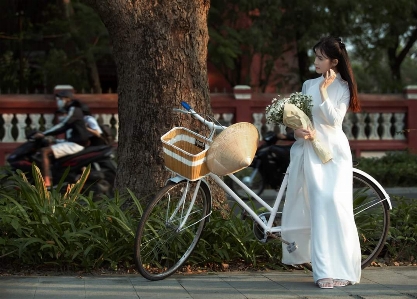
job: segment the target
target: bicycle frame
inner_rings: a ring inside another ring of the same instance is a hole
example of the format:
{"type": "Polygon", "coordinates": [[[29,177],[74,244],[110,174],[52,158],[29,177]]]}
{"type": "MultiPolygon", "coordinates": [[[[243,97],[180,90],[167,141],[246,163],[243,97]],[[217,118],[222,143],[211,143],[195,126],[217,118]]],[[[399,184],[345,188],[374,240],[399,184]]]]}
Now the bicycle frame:
{"type": "MultiPolygon", "coordinates": [[[[276,216],[286,188],[288,180],[288,171],[285,175],[278,193],[273,206],[272,207],[250,189],[245,184],[232,174],[227,175],[232,179],[260,204],[270,212],[270,216],[266,224],[258,214],[250,207],[217,175],[212,173],[208,174],[217,184],[241,206],[264,231],[267,236],[274,234],[278,234],[279,237],[281,233],[281,226],[273,227],[273,223],[276,216]]],[[[183,219],[177,229],[179,233],[188,227],[183,227],[186,222],[194,204],[201,181],[200,179],[195,181],[197,185],[192,196],[190,205],[186,213],[179,218],[183,219]]],[[[173,213],[168,220],[172,220],[176,215],[180,206],[184,204],[186,196],[190,190],[189,185],[190,181],[178,175],[176,178],[180,178],[187,181],[187,188],[173,213]]],[[[291,246],[297,246],[293,244],[281,239],[282,242],[291,246]]],[[[211,215],[211,212],[198,221],[197,222],[201,221],[211,215]]],[[[172,179],[174,181],[178,181],[173,178],[172,179]]]]}
{"type": "Polygon", "coordinates": [[[227,175],[248,193],[248,194],[271,213],[266,225],[262,220],[253,210],[253,209],[246,204],[229,186],[215,174],[211,173],[209,175],[220,187],[236,201],[264,230],[268,234],[277,233],[281,233],[281,226],[273,227],[273,222],[278,212],[279,206],[281,202],[287,185],[288,179],[288,172],[286,172],[280,188],[276,198],[272,207],[250,189],[233,174],[227,175]]]}
{"type": "MultiPolygon", "coordinates": [[[[229,195],[260,225],[266,233],[281,233],[281,226],[273,227],[273,222],[277,213],[285,191],[288,180],[288,173],[286,173],[283,180],[273,206],[272,207],[250,189],[245,184],[232,174],[227,175],[243,188],[246,192],[271,213],[271,215],[266,225],[262,220],[254,211],[251,207],[250,207],[217,175],[210,173],[209,176],[229,195]]],[[[185,228],[183,226],[189,215],[196,198],[198,189],[201,183],[201,179],[196,181],[197,185],[191,200],[190,206],[185,216],[180,218],[184,219],[178,228],[179,232],[185,228]]],[[[187,189],[184,193],[174,212],[171,216],[169,220],[176,216],[178,210],[180,205],[184,204],[185,198],[189,190],[189,186],[187,183],[187,189]]],[[[210,213],[200,221],[210,215],[210,213]]]]}

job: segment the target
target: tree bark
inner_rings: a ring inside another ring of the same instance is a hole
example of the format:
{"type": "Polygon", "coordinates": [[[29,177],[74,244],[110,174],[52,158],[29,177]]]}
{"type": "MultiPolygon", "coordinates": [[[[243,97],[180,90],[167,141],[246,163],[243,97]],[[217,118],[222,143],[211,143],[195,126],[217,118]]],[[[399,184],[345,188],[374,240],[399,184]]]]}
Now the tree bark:
{"type": "Polygon", "coordinates": [[[209,6],[209,0],[164,0],[160,1],[148,0],[137,1],[115,0],[84,0],[97,11],[109,32],[113,47],[113,54],[117,69],[118,85],[119,138],[117,154],[118,160],[118,171],[116,179],[116,188],[122,192],[129,187],[140,199],[152,194],[163,185],[170,174],[164,167],[160,137],[174,126],[182,126],[198,130],[202,129],[200,125],[192,121],[189,116],[173,113],[172,108],[179,108],[181,101],[186,101],[198,112],[203,115],[211,114],[206,61],[208,40],[207,17],[209,6]]]}

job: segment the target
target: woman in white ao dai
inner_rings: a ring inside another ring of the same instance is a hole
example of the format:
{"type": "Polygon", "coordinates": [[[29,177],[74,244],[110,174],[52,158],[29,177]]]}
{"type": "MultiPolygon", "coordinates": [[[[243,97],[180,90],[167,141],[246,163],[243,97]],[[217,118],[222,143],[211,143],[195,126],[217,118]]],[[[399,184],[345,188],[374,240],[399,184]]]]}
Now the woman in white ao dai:
{"type": "Polygon", "coordinates": [[[287,241],[296,243],[299,248],[290,254],[286,249],[283,243],[283,264],[293,264],[312,263],[314,281],[320,288],[330,288],[359,283],[361,274],[361,254],[358,234],[353,215],[352,174],[352,158],[349,143],[342,129],[342,123],[347,110],[359,111],[356,86],[345,46],[339,38],[327,37],[321,39],[313,48],[316,55],[314,64],[317,72],[323,76],[304,82],[302,92],[312,96],[313,102],[312,110],[314,131],[300,129],[294,131],[296,140],[291,149],[291,160],[289,168],[289,179],[282,221],[282,238],[287,241]],[[314,136],[331,152],[332,160],[323,164],[315,153],[310,140],[314,136]]]}

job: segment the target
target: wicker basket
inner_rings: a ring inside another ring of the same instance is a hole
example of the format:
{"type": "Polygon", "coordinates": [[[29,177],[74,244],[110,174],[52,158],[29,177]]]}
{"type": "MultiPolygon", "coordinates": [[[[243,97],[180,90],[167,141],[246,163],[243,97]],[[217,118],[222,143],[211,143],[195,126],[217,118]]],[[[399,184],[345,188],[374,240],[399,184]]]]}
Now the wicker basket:
{"type": "Polygon", "coordinates": [[[179,127],[175,127],[161,137],[163,147],[165,166],[172,171],[190,180],[196,180],[202,178],[210,172],[206,163],[206,157],[209,141],[204,137],[193,132],[187,128],[179,127]]]}

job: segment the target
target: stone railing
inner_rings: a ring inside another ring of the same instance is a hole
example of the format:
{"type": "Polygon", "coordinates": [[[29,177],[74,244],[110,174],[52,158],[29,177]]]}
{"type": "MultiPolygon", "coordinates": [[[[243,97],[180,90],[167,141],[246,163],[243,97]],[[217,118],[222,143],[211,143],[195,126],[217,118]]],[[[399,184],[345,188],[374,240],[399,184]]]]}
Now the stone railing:
{"type": "MultiPolygon", "coordinates": [[[[374,155],[393,150],[408,150],[417,151],[417,123],[417,86],[408,86],[403,94],[386,95],[366,94],[359,94],[362,108],[361,113],[348,113],[343,124],[343,128],[349,140],[354,156],[374,155]],[[412,129],[407,133],[398,133],[407,129],[412,129]]],[[[18,144],[25,141],[25,134],[28,129],[44,129],[52,126],[56,108],[54,99],[51,94],[43,95],[37,94],[35,95],[0,95],[0,165],[4,164],[7,156],[18,144]]],[[[211,99],[212,109],[217,120],[226,125],[237,122],[245,121],[253,123],[261,133],[270,130],[282,131],[283,127],[275,127],[265,121],[265,107],[270,104],[275,94],[253,94],[247,89],[235,88],[234,93],[211,93],[211,99]]],[[[117,141],[118,124],[117,103],[117,94],[76,94],[76,98],[87,104],[100,123],[110,125],[117,141]]]]}
{"type": "MultiPolygon", "coordinates": [[[[357,113],[349,112],[345,118],[343,124],[343,129],[349,140],[354,155],[358,157],[361,156],[371,156],[380,155],[387,151],[409,149],[413,151],[417,151],[417,118],[414,116],[417,111],[417,86],[410,86],[405,89],[404,94],[359,94],[361,105],[361,112],[357,113]],[[405,134],[406,129],[414,129],[405,134]]],[[[225,123],[230,122],[249,121],[253,123],[261,132],[267,130],[283,130],[283,128],[276,128],[272,125],[265,122],[265,108],[276,95],[270,94],[252,95],[252,99],[248,100],[233,100],[233,95],[227,96],[223,94],[211,94],[211,100],[213,111],[223,119],[225,123]]]]}

